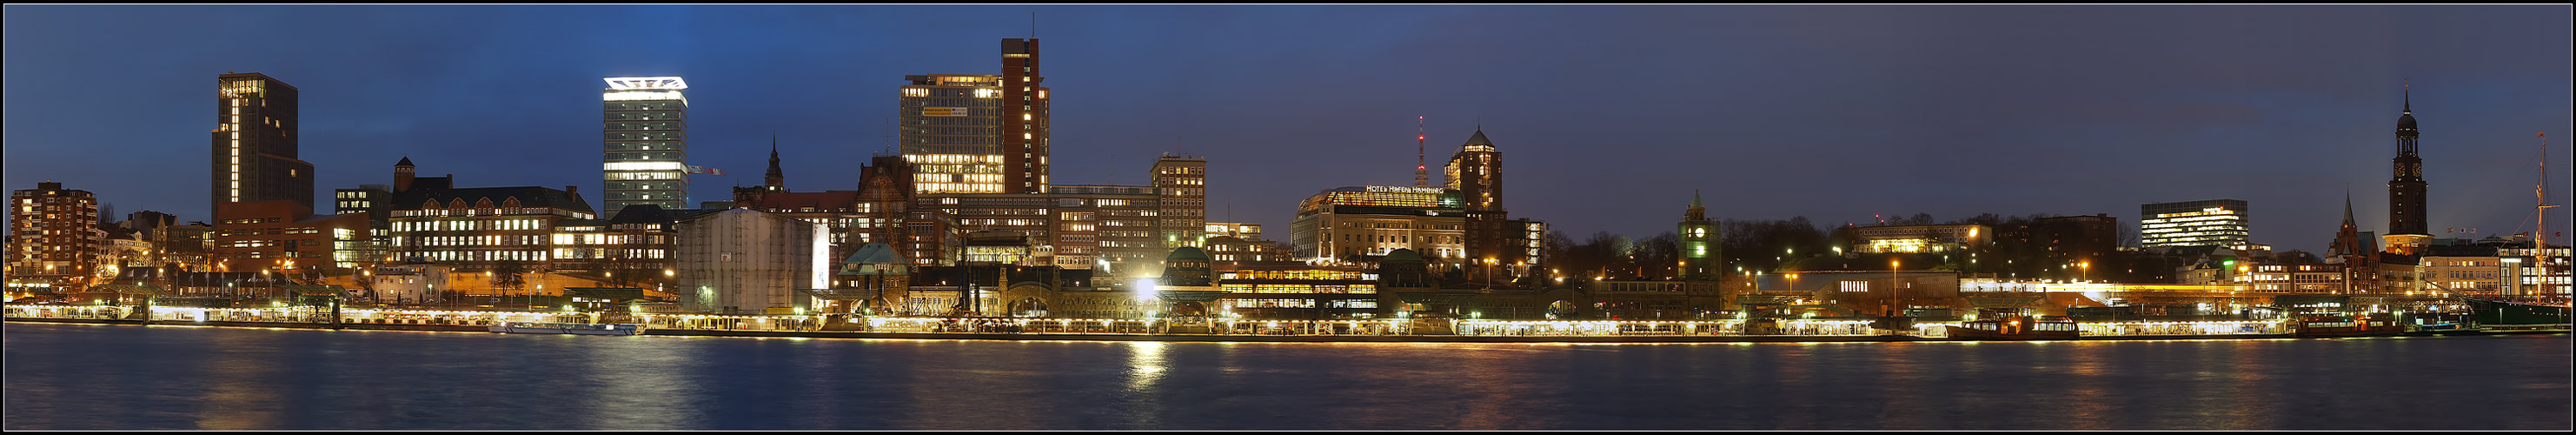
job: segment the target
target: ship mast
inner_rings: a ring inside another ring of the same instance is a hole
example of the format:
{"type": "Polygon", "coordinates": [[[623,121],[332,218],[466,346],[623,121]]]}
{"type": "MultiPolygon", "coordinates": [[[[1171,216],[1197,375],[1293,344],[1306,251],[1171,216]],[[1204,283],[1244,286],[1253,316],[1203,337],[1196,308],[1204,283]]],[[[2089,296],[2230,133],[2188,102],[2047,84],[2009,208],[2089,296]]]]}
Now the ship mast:
{"type": "MultiPolygon", "coordinates": [[[[2541,154],[2539,180],[2535,188],[2535,225],[2533,233],[2533,267],[2540,267],[2545,277],[2546,248],[2545,239],[2548,233],[2545,221],[2545,209],[2556,206],[2545,204],[2545,189],[2548,172],[2546,170],[2546,143],[2545,132],[2535,134],[2541,141],[2541,154]]],[[[2546,278],[2537,281],[2541,295],[2555,294],[2548,290],[2549,284],[2546,278]]],[[[2507,279],[2520,279],[2517,277],[2508,277],[2507,279]]]]}

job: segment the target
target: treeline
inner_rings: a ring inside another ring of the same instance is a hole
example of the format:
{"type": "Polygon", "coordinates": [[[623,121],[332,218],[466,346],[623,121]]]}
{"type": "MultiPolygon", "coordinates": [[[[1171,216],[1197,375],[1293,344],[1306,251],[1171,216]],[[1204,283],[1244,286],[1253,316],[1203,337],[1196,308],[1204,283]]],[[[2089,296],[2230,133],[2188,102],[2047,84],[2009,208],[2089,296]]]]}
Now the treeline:
{"type": "MultiPolygon", "coordinates": [[[[2118,250],[2118,246],[2131,243],[2127,228],[2113,228],[2112,241],[2097,252],[2071,252],[2064,246],[2047,246],[2026,237],[2033,224],[2054,214],[2006,216],[1989,213],[1941,222],[1926,212],[1867,223],[1871,225],[1936,225],[1979,224],[1992,229],[1976,249],[1930,253],[1862,254],[1843,252],[1854,245],[1856,224],[1820,227],[1803,216],[1782,220],[1720,220],[1719,268],[1727,274],[1791,272],[1805,270],[1956,270],[1968,276],[2019,279],[2083,279],[2134,282],[2170,282],[2175,268],[2184,265],[2181,258],[2118,250]]],[[[1657,280],[1677,278],[1680,259],[1677,234],[1669,229],[1643,239],[1600,231],[1578,241],[1560,232],[1550,231],[1543,247],[1552,275],[1572,282],[1595,279],[1626,280],[1657,280]]],[[[2313,256],[2296,251],[2282,253],[2289,257],[2313,256]]]]}

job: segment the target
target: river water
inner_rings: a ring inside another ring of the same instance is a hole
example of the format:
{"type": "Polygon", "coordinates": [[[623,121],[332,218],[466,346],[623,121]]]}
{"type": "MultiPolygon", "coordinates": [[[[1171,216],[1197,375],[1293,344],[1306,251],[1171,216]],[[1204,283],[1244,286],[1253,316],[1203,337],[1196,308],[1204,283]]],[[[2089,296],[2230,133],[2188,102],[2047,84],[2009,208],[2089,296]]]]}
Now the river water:
{"type": "Polygon", "coordinates": [[[1527,344],[1201,343],[575,336],[7,323],[5,329],[5,410],[0,429],[130,429],[530,429],[551,430],[702,429],[1586,429],[2310,429],[2314,430],[2571,429],[2576,342],[2567,335],[2309,340],[1926,343],[1527,344]]]}

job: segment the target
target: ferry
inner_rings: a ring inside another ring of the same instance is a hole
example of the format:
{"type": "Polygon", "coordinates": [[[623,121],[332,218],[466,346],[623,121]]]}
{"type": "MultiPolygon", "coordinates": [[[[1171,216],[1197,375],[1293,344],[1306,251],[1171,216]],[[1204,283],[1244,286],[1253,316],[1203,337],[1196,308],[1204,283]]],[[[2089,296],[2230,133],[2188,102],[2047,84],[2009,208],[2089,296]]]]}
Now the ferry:
{"type": "Polygon", "coordinates": [[[638,335],[644,330],[643,324],[602,324],[523,322],[495,322],[488,327],[491,332],[500,333],[566,334],[587,335],[638,335]]]}
{"type": "Polygon", "coordinates": [[[2061,340],[2077,338],[2081,333],[2072,319],[2035,320],[2022,316],[2003,316],[2005,317],[1966,321],[1958,325],[1946,327],[1950,338],[1958,340],[2061,340]]]}
{"type": "Polygon", "coordinates": [[[2406,326],[2396,321],[2388,319],[2377,319],[2366,316],[2343,317],[2339,316],[2307,316],[2299,319],[2294,325],[2293,336],[2305,338],[2331,337],[2392,336],[2405,332],[2406,326]]]}

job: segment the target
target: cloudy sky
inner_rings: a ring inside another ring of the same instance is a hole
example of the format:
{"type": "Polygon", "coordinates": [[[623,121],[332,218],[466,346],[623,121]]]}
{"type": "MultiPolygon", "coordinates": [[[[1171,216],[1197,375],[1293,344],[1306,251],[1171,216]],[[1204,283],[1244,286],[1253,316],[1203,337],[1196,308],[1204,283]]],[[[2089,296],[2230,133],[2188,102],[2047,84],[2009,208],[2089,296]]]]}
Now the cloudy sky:
{"type": "MultiPolygon", "coordinates": [[[[693,200],[726,199],[730,186],[758,184],[772,134],[778,137],[791,190],[851,189],[867,156],[886,149],[903,74],[998,74],[998,39],[1030,36],[1033,12],[1055,110],[1055,181],[1062,184],[1144,184],[1153,158],[1176,149],[1210,159],[1209,219],[1263,223],[1282,239],[1299,199],[1339,185],[1410,185],[1417,115],[1427,117],[1435,181],[1439,164],[1480,125],[1503,152],[1506,207],[1577,236],[1602,230],[1642,237],[1669,230],[1696,188],[1720,218],[1872,223],[1873,215],[2110,214],[2134,231],[2140,203],[2225,198],[2251,201],[2254,242],[2321,252],[2333,235],[2348,190],[2364,230],[2383,230],[2401,84],[2412,82],[2434,227],[2500,235],[2530,229],[2542,131],[2552,134],[2551,202],[2568,202],[2572,64],[2570,6],[102,6],[5,6],[5,186],[16,190],[50,179],[93,192],[122,212],[151,208],[203,221],[216,74],[266,72],[302,91],[302,158],[317,165],[320,191],[390,181],[392,162],[408,155],[425,175],[456,174],[461,186],[599,186],[600,77],[678,75],[690,83],[690,162],[729,173],[692,178],[693,200]]],[[[2566,209],[2552,209],[2550,227],[2567,232],[2566,209]]]]}

